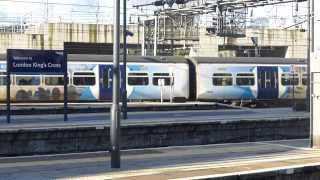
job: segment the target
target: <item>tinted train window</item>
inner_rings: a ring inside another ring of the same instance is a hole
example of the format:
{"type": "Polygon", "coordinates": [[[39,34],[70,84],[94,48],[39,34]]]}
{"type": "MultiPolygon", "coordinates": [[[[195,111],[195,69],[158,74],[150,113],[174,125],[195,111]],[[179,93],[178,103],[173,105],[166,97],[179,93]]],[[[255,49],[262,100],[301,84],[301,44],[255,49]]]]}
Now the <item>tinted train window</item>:
{"type": "Polygon", "coordinates": [[[233,84],[232,80],[233,82],[232,74],[228,73],[214,73],[212,79],[213,85],[216,86],[232,86],[233,84]]]}
{"type": "Polygon", "coordinates": [[[64,84],[64,77],[62,76],[45,76],[45,85],[50,86],[63,86],[64,84]]]}
{"type": "Polygon", "coordinates": [[[6,72],[0,72],[0,86],[5,86],[7,82],[6,79],[6,72]]]}
{"type": "Polygon", "coordinates": [[[75,72],[73,75],[73,84],[77,86],[93,86],[95,85],[96,77],[95,79],[95,74],[92,72],[75,72]]]}
{"type": "Polygon", "coordinates": [[[40,85],[40,76],[16,76],[16,85],[23,86],[35,86],[40,85]]]}
{"type": "Polygon", "coordinates": [[[172,83],[171,85],[175,84],[174,83],[174,77],[170,76],[169,73],[154,73],[153,76],[153,85],[155,86],[159,86],[159,79],[164,79],[164,86],[170,86],[170,82],[172,78],[172,83]]]}
{"type": "Polygon", "coordinates": [[[237,74],[236,80],[236,84],[239,86],[253,86],[255,83],[255,79],[254,74],[250,73],[240,73],[242,74],[237,74]]]}
{"type": "Polygon", "coordinates": [[[149,84],[148,74],[146,73],[128,73],[128,84],[134,86],[145,86],[149,84]]]}
{"type": "Polygon", "coordinates": [[[282,74],[281,77],[281,84],[284,86],[298,85],[299,83],[299,79],[297,74],[282,74]]]}

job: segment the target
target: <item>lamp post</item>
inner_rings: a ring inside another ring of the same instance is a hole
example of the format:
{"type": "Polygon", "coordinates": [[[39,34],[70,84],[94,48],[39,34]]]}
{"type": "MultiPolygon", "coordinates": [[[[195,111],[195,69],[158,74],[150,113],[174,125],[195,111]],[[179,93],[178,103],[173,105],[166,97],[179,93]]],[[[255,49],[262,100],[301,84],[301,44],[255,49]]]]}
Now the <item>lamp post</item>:
{"type": "Polygon", "coordinates": [[[120,139],[120,112],[119,103],[120,85],[119,81],[120,73],[119,59],[120,37],[120,0],[114,0],[114,21],[113,25],[114,29],[113,34],[114,38],[113,51],[113,89],[112,98],[111,119],[110,135],[111,149],[111,168],[120,168],[120,147],[119,143],[120,139]]]}

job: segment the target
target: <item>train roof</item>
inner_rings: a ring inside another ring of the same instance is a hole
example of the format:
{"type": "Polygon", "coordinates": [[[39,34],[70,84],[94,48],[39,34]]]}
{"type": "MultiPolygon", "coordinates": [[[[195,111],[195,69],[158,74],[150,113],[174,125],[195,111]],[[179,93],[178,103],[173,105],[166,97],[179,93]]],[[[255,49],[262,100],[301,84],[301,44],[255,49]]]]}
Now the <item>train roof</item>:
{"type": "MultiPolygon", "coordinates": [[[[135,62],[154,63],[187,63],[187,61],[185,57],[179,56],[128,56],[127,58],[127,62],[135,62]]],[[[87,54],[68,54],[68,60],[71,61],[76,61],[99,62],[112,62],[113,60],[113,56],[111,55],[105,55],[87,54]]],[[[122,60],[122,56],[120,56],[120,60],[122,60]]]]}
{"type": "Polygon", "coordinates": [[[287,58],[267,57],[191,57],[193,58],[188,58],[192,61],[197,64],[206,63],[215,63],[228,64],[232,63],[237,64],[306,64],[307,62],[307,60],[302,58],[287,58]]]}
{"type": "MultiPolygon", "coordinates": [[[[166,63],[187,63],[187,59],[191,60],[194,64],[209,63],[214,63],[227,64],[231,63],[244,64],[306,64],[308,59],[300,58],[289,58],[267,57],[190,57],[186,58],[182,56],[128,56],[127,61],[130,62],[166,63]]],[[[113,62],[113,56],[111,55],[84,54],[68,54],[68,61],[75,61],[98,62],[113,62]]],[[[6,61],[6,54],[0,54],[0,61],[6,61]]],[[[120,60],[123,58],[120,56],[120,60]]]]}
{"type": "MultiPolygon", "coordinates": [[[[131,62],[160,63],[187,63],[187,59],[185,57],[179,56],[128,56],[127,58],[127,62],[131,62]]],[[[74,61],[97,62],[112,62],[113,60],[113,56],[111,55],[107,55],[87,54],[68,54],[68,61],[74,61]]],[[[6,61],[6,54],[0,54],[0,60],[2,61],[6,61]]],[[[120,56],[120,60],[122,60],[122,56],[120,56]]]]}

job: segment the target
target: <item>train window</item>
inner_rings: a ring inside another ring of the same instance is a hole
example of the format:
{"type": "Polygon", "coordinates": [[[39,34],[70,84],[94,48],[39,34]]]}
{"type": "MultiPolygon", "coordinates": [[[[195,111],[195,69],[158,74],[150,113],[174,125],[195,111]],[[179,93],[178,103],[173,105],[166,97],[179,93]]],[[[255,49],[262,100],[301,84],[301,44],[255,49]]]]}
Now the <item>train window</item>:
{"type": "Polygon", "coordinates": [[[232,80],[233,82],[232,74],[230,73],[214,73],[212,79],[213,85],[216,86],[232,86],[233,84],[232,80]]]}
{"type": "Polygon", "coordinates": [[[239,86],[253,86],[255,83],[255,79],[254,74],[250,73],[240,73],[242,74],[237,74],[236,80],[236,84],[239,86]]]}
{"type": "MultiPolygon", "coordinates": [[[[50,86],[63,86],[64,84],[64,77],[62,76],[45,76],[44,79],[45,77],[44,82],[45,80],[45,85],[50,86]]],[[[68,80],[69,82],[69,77],[68,80]]]]}
{"type": "Polygon", "coordinates": [[[29,76],[17,75],[16,78],[16,85],[23,86],[35,86],[40,85],[40,76],[29,76]]]}
{"type": "Polygon", "coordinates": [[[154,73],[153,76],[153,85],[155,86],[159,86],[159,79],[163,79],[164,81],[164,86],[170,86],[170,81],[172,81],[171,85],[175,84],[174,83],[174,77],[169,75],[169,73],[154,73]]]}
{"type": "Polygon", "coordinates": [[[302,85],[307,86],[308,84],[308,75],[307,74],[303,74],[302,79],[302,85]]]}
{"type": "Polygon", "coordinates": [[[291,74],[285,73],[287,74],[282,74],[281,77],[281,83],[283,86],[287,86],[298,85],[299,83],[299,79],[298,74],[291,74]]]}
{"type": "Polygon", "coordinates": [[[73,77],[73,84],[77,86],[94,86],[96,82],[95,74],[92,72],[74,72],[73,77]]]}
{"type": "Polygon", "coordinates": [[[6,79],[7,79],[6,76],[6,72],[0,72],[0,86],[5,86],[7,82],[6,79]]]}
{"type": "Polygon", "coordinates": [[[146,73],[128,73],[128,84],[134,86],[145,86],[149,84],[148,74],[146,73]]]}

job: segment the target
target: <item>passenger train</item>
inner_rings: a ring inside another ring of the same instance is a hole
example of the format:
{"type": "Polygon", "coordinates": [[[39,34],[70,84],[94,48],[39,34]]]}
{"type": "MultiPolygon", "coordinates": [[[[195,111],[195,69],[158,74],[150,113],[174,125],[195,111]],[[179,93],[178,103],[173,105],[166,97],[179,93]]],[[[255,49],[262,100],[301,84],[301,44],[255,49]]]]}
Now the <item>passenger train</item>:
{"type": "MultiPolygon", "coordinates": [[[[127,73],[127,96],[129,101],[160,100],[161,96],[166,100],[170,99],[184,101],[188,100],[211,101],[240,101],[285,100],[294,98],[301,99],[305,98],[306,94],[307,76],[306,63],[306,59],[262,58],[223,58],[201,57],[186,58],[182,57],[155,57],[129,56],[126,69],[127,73]]],[[[111,101],[112,95],[112,55],[69,54],[67,57],[68,63],[68,97],[69,101],[111,101]]],[[[63,101],[63,76],[53,75],[47,75],[13,74],[11,77],[11,100],[16,102],[39,101],[63,101]]],[[[5,101],[6,95],[6,59],[5,55],[0,55],[0,101],[5,101]]],[[[121,78],[124,71],[124,67],[121,63],[120,68],[121,78]]]]}

